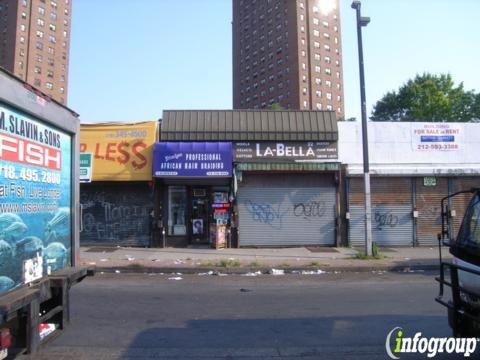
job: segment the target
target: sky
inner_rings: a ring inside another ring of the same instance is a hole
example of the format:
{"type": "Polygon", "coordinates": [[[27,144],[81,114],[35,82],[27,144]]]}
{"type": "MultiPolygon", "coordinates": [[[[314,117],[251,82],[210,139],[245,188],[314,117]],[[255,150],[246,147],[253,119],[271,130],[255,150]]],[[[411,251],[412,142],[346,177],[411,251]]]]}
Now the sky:
{"type": "MultiPolygon", "coordinates": [[[[231,0],[74,0],[70,57],[68,106],[78,113],[82,122],[130,122],[156,120],[162,117],[162,111],[168,109],[232,109],[232,42],[231,25],[232,17],[231,0]]],[[[367,113],[369,117],[374,104],[389,91],[396,90],[408,80],[421,73],[450,73],[456,83],[463,82],[465,89],[480,92],[480,49],[478,37],[480,33],[480,0],[362,0],[362,16],[370,16],[371,22],[363,31],[367,113]]],[[[357,39],[355,11],[350,7],[351,0],[340,0],[344,82],[345,118],[360,118],[360,100],[357,39]]]]}

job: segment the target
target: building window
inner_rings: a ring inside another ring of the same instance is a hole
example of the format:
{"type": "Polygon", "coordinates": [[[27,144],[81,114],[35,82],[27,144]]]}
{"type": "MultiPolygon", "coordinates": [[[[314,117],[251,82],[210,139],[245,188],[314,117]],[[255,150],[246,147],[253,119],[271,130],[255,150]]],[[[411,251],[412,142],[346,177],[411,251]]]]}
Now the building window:
{"type": "Polygon", "coordinates": [[[330,75],[331,75],[331,69],[329,68],[325,68],[325,74],[330,75]]]}
{"type": "Polygon", "coordinates": [[[320,24],[319,23],[319,19],[314,17],[313,19],[313,23],[316,25],[320,24]]]}
{"type": "Polygon", "coordinates": [[[20,30],[23,32],[25,32],[26,28],[26,25],[22,24],[20,26],[20,30]]]}
{"type": "Polygon", "coordinates": [[[36,32],[36,36],[39,38],[43,38],[44,33],[42,31],[38,30],[36,32]]]}
{"type": "Polygon", "coordinates": [[[303,107],[306,108],[308,107],[308,104],[306,100],[304,100],[303,103],[303,107]]]}
{"type": "Polygon", "coordinates": [[[39,42],[36,43],[36,48],[40,50],[44,49],[43,48],[43,43],[39,42]]]}
{"type": "Polygon", "coordinates": [[[27,0],[22,0],[22,4],[25,8],[27,5],[27,0]]]}
{"type": "Polygon", "coordinates": [[[302,63],[302,69],[305,70],[306,70],[306,64],[304,63],[302,63]]]}
{"type": "Polygon", "coordinates": [[[302,92],[305,96],[307,93],[307,88],[304,87],[302,90],[302,92]]]}
{"type": "Polygon", "coordinates": [[[19,61],[19,68],[22,69],[23,69],[24,65],[23,61],[19,61]]]}
{"type": "Polygon", "coordinates": [[[325,43],[324,48],[326,51],[330,51],[330,46],[326,44],[325,43]]]}
{"type": "Polygon", "coordinates": [[[329,27],[329,23],[327,21],[323,21],[322,23],[325,28],[328,28],[329,27]]]}
{"type": "Polygon", "coordinates": [[[54,66],[54,59],[52,58],[48,58],[48,65],[53,66],[54,66]]]}
{"type": "Polygon", "coordinates": [[[320,58],[320,54],[316,53],[314,55],[314,59],[320,61],[321,57],[320,58]]]}
{"type": "Polygon", "coordinates": [[[305,31],[305,27],[303,26],[301,26],[300,29],[303,34],[305,31]]]}
{"type": "Polygon", "coordinates": [[[42,7],[38,7],[38,12],[40,15],[44,15],[45,13],[45,9],[42,7]]]}
{"type": "Polygon", "coordinates": [[[304,58],[306,55],[306,51],[304,50],[303,51],[302,49],[301,54],[304,58]]]}
{"type": "Polygon", "coordinates": [[[25,53],[24,49],[20,49],[19,54],[22,58],[23,57],[25,53]]]}
{"type": "Polygon", "coordinates": [[[304,21],[304,16],[302,13],[300,16],[300,20],[303,21],[304,21]]]}
{"type": "Polygon", "coordinates": [[[331,58],[328,56],[327,55],[324,59],[327,64],[330,64],[331,62],[331,58]]]}
{"type": "Polygon", "coordinates": [[[48,53],[50,54],[54,54],[55,52],[54,48],[50,47],[48,47],[48,53]]]}
{"type": "Polygon", "coordinates": [[[332,93],[328,92],[326,94],[326,98],[329,100],[333,99],[332,98],[332,93]]]}
{"type": "Polygon", "coordinates": [[[22,12],[21,17],[23,18],[21,19],[26,19],[27,17],[27,16],[26,12],[22,12]]]}
{"type": "Polygon", "coordinates": [[[38,54],[36,56],[36,61],[40,63],[41,63],[43,59],[42,55],[38,54]]]}
{"type": "Polygon", "coordinates": [[[20,43],[25,43],[25,37],[21,36],[20,39],[20,43]]]}
{"type": "Polygon", "coordinates": [[[41,67],[37,66],[35,66],[34,71],[36,74],[41,74],[41,67]]]}
{"type": "Polygon", "coordinates": [[[314,48],[320,48],[320,43],[315,41],[314,44],[314,48]]]}
{"type": "Polygon", "coordinates": [[[39,87],[41,86],[41,80],[39,79],[35,79],[34,82],[34,86],[39,87]]]}
{"type": "Polygon", "coordinates": [[[49,42],[54,43],[56,43],[56,39],[55,36],[51,35],[49,35],[49,42]]]}
{"type": "Polygon", "coordinates": [[[41,27],[45,26],[44,25],[44,20],[39,18],[37,20],[37,25],[41,27]]]}
{"type": "Polygon", "coordinates": [[[320,110],[322,109],[322,104],[320,103],[316,103],[316,107],[319,111],[320,110]]]}
{"type": "Polygon", "coordinates": [[[51,12],[50,15],[50,19],[54,21],[57,19],[57,14],[53,12],[51,12]]]}
{"type": "Polygon", "coordinates": [[[337,95],[337,101],[340,102],[341,102],[341,96],[339,95],[337,95]]]}
{"type": "Polygon", "coordinates": [[[46,88],[51,89],[49,90],[53,89],[53,84],[49,82],[46,83],[46,88]]]}
{"type": "Polygon", "coordinates": [[[325,85],[329,88],[333,87],[332,86],[332,84],[330,80],[326,80],[325,83],[325,85]]]}
{"type": "Polygon", "coordinates": [[[305,75],[302,76],[302,81],[305,82],[307,81],[307,76],[305,75]]]}
{"type": "Polygon", "coordinates": [[[186,220],[186,214],[187,192],[185,186],[168,186],[168,235],[187,235],[186,220]]]}
{"type": "Polygon", "coordinates": [[[325,33],[323,34],[324,38],[329,39],[330,39],[330,35],[327,33],[325,33]]]}
{"type": "Polygon", "coordinates": [[[329,111],[333,110],[333,109],[332,105],[328,105],[326,107],[328,111],[329,109],[329,111]]]}
{"type": "Polygon", "coordinates": [[[315,82],[318,86],[319,85],[321,84],[321,79],[319,78],[315,78],[315,82]]]}
{"type": "Polygon", "coordinates": [[[318,30],[314,30],[313,32],[314,36],[319,37],[320,35],[320,34],[318,30]]]}
{"type": "Polygon", "coordinates": [[[54,77],[54,75],[53,71],[49,70],[47,70],[47,77],[52,78],[54,77]]]}
{"type": "Polygon", "coordinates": [[[316,90],[316,96],[320,98],[322,97],[322,92],[320,90],[316,90]]]}
{"type": "Polygon", "coordinates": [[[50,24],[49,27],[50,30],[55,31],[56,31],[56,25],[52,24],[50,24]]]}

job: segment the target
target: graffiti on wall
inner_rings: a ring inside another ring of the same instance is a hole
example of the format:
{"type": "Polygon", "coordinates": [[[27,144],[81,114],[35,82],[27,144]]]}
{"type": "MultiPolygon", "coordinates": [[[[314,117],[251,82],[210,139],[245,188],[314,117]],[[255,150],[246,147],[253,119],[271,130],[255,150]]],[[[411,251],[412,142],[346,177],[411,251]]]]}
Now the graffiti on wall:
{"type": "Polygon", "coordinates": [[[374,218],[375,224],[375,229],[381,231],[386,227],[390,228],[394,228],[398,225],[399,221],[398,216],[389,211],[381,211],[375,210],[374,218]]]}
{"type": "Polygon", "coordinates": [[[309,222],[317,220],[325,216],[327,212],[327,208],[325,202],[320,200],[316,196],[305,199],[298,199],[298,193],[296,191],[284,195],[283,199],[276,200],[271,202],[265,201],[253,201],[249,199],[243,203],[252,220],[266,225],[280,231],[283,227],[285,217],[292,217],[309,222]]]}
{"type": "Polygon", "coordinates": [[[153,207],[149,205],[149,199],[142,199],[141,195],[135,195],[131,192],[124,193],[120,196],[107,195],[104,191],[85,191],[81,194],[83,230],[81,233],[81,241],[89,243],[103,243],[120,244],[128,242],[135,242],[148,244],[151,226],[151,212],[153,207]],[[144,204],[141,200],[145,200],[144,204]]]}

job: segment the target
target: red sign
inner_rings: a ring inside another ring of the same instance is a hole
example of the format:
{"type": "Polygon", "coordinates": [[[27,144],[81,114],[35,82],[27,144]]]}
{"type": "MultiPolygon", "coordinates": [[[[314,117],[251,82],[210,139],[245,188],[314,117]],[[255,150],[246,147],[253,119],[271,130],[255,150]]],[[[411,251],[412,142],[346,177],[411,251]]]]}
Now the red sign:
{"type": "Polygon", "coordinates": [[[54,170],[61,170],[61,150],[40,144],[32,142],[8,135],[4,134],[0,134],[0,159],[8,161],[42,167],[54,170]]]}

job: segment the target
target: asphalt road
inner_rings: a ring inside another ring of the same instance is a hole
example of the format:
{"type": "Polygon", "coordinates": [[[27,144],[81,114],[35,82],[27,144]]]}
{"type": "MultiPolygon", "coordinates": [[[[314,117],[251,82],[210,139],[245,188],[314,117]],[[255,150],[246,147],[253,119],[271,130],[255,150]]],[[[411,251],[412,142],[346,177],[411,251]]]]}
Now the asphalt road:
{"type": "MultiPolygon", "coordinates": [[[[385,342],[387,333],[395,327],[402,327],[406,336],[412,336],[419,330],[426,337],[449,337],[451,332],[447,324],[446,310],[433,301],[438,289],[433,274],[421,273],[359,273],[335,274],[243,277],[236,275],[224,276],[182,276],[182,280],[169,280],[170,275],[98,274],[78,285],[72,291],[72,325],[59,337],[50,343],[35,359],[210,359],[214,358],[233,359],[386,359],[385,342]]],[[[428,358],[424,355],[413,358],[428,358]]]]}

